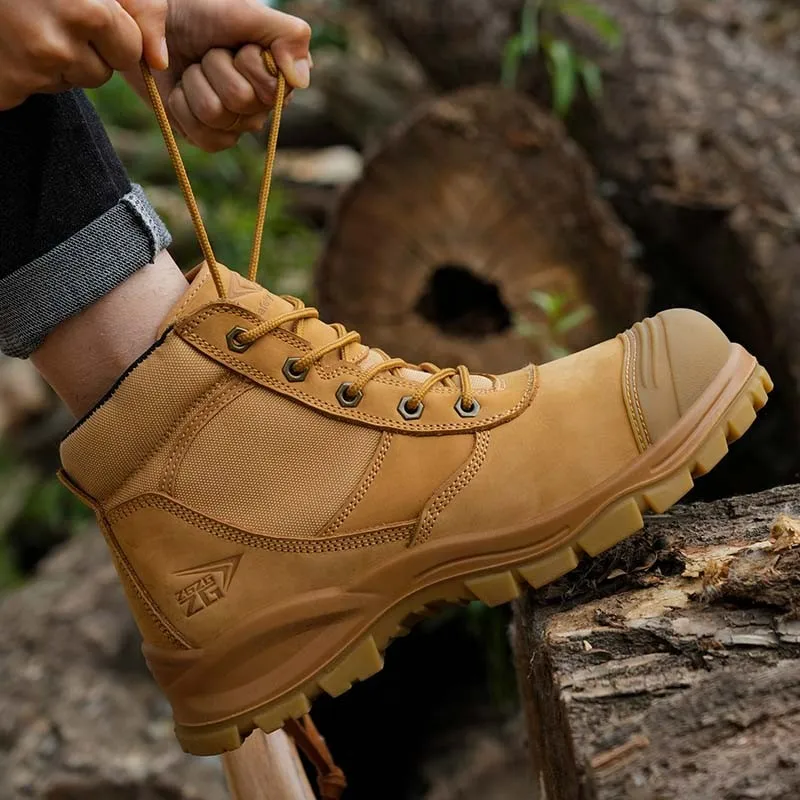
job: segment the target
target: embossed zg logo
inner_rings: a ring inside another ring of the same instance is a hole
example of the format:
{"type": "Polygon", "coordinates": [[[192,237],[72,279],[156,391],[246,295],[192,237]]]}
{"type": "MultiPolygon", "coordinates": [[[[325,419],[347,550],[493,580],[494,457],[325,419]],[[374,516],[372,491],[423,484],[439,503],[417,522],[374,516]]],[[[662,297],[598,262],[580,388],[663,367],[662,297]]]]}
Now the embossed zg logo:
{"type": "Polygon", "coordinates": [[[194,616],[225,597],[242,556],[238,555],[231,558],[203,565],[174,573],[176,577],[191,577],[196,579],[179,590],[175,595],[177,602],[183,609],[186,617],[194,616]]]}

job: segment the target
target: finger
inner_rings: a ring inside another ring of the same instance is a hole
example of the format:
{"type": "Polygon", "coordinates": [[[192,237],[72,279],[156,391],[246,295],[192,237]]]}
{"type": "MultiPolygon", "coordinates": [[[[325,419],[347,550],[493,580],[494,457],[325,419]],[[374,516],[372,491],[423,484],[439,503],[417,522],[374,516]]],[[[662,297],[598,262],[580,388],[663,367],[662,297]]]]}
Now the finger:
{"type": "Polygon", "coordinates": [[[251,84],[235,66],[233,54],[227,50],[217,48],[209,51],[204,57],[201,64],[204,75],[226,109],[238,115],[250,115],[265,111],[268,105],[261,102],[251,84]]]}
{"type": "Polygon", "coordinates": [[[212,129],[202,123],[193,113],[188,105],[183,87],[179,85],[171,93],[168,100],[169,109],[178,127],[189,142],[208,152],[215,152],[234,146],[240,137],[240,133],[235,131],[220,131],[212,129]]]}
{"type": "Polygon", "coordinates": [[[202,124],[217,130],[228,130],[238,122],[239,118],[238,114],[227,109],[206,77],[201,65],[195,64],[186,69],[182,77],[181,84],[187,104],[192,113],[202,124]]]}
{"type": "Polygon", "coordinates": [[[90,41],[95,51],[104,62],[114,70],[128,70],[136,67],[142,56],[142,37],[138,26],[131,16],[114,0],[106,0],[105,4],[97,3],[92,16],[84,17],[83,24],[88,32],[90,41]]]}
{"type": "Polygon", "coordinates": [[[290,85],[299,88],[307,88],[310,80],[310,68],[309,51],[311,36],[310,26],[305,21],[254,1],[237,5],[237,16],[231,15],[229,21],[231,41],[252,42],[272,50],[279,68],[290,85]]]}
{"type": "Polygon", "coordinates": [[[242,118],[237,126],[237,130],[244,132],[257,133],[261,132],[266,126],[270,117],[269,111],[257,114],[248,116],[242,118]]]}
{"type": "Polygon", "coordinates": [[[267,36],[259,41],[265,48],[269,48],[274,56],[278,67],[290,85],[297,88],[307,88],[310,83],[311,58],[309,50],[312,32],[310,26],[303,20],[273,9],[266,9],[281,17],[278,27],[279,33],[271,38],[267,36]]]}
{"type": "Polygon", "coordinates": [[[63,71],[63,80],[71,86],[85,88],[96,88],[107,82],[113,76],[113,69],[104,61],[90,44],[86,44],[79,50],[72,65],[63,71]]]}
{"type": "Polygon", "coordinates": [[[167,0],[118,0],[119,3],[135,21],[141,31],[143,56],[146,61],[153,69],[164,70],[168,67],[169,59],[166,38],[166,23],[168,8],[167,0]]]}
{"type": "Polygon", "coordinates": [[[265,67],[262,56],[263,49],[260,45],[248,44],[241,48],[234,57],[234,65],[237,70],[248,82],[254,90],[259,100],[265,108],[273,108],[275,103],[277,88],[277,79],[270,74],[265,67]]]}

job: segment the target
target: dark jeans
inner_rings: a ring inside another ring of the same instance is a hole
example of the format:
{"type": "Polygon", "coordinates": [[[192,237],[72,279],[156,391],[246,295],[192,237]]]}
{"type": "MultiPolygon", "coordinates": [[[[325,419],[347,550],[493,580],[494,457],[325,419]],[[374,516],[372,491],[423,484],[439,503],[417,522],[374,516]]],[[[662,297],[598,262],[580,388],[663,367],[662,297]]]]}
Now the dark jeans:
{"type": "Polygon", "coordinates": [[[0,113],[0,349],[11,355],[27,357],[56,325],[90,305],[147,263],[169,243],[169,234],[139,187],[132,186],[90,102],[81,91],[34,96],[15,109],[0,113]]]}

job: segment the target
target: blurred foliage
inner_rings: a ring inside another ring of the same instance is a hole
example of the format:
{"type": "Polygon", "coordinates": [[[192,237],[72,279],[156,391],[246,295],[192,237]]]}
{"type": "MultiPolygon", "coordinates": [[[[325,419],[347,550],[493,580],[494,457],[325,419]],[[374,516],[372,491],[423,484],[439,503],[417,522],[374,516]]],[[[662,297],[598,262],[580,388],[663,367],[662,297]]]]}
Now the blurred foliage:
{"type": "Polygon", "coordinates": [[[65,540],[80,530],[91,517],[91,512],[70,493],[65,491],[55,475],[44,475],[36,466],[24,463],[14,451],[7,446],[0,448],[0,474],[3,488],[0,494],[0,590],[15,586],[33,569],[40,559],[57,543],[65,540]]]}
{"type": "Polygon", "coordinates": [[[526,0],[521,16],[520,31],[511,37],[505,46],[501,79],[503,84],[512,88],[516,86],[523,59],[542,53],[550,76],[553,107],[556,114],[563,117],[569,112],[581,84],[592,102],[599,102],[602,96],[602,77],[599,67],[587,56],[577,52],[570,42],[555,35],[553,28],[560,17],[569,18],[583,24],[610,49],[618,49],[622,41],[621,30],[615,21],[597,6],[585,0],[526,0]]]}
{"type": "Polygon", "coordinates": [[[562,343],[566,335],[591,319],[595,312],[591,306],[579,303],[570,291],[547,292],[535,290],[528,295],[532,305],[539,313],[540,320],[534,321],[521,317],[515,320],[515,326],[520,335],[534,340],[545,347],[551,360],[569,355],[570,351],[562,343]]]}
{"type": "Polygon", "coordinates": [[[316,3],[316,9],[307,6],[300,0],[262,0],[265,4],[282,11],[293,14],[307,20],[312,26],[311,51],[316,52],[325,47],[331,47],[341,50],[347,50],[350,38],[347,29],[339,20],[340,12],[348,6],[347,0],[325,0],[324,4],[316,3]],[[315,10],[322,13],[313,13],[315,10]]]}

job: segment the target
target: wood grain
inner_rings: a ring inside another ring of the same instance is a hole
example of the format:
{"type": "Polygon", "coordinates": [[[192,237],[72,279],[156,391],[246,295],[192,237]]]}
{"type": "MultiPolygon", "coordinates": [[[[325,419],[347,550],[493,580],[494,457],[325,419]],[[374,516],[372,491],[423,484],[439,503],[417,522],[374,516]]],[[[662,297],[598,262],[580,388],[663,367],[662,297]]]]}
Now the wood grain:
{"type": "Polygon", "coordinates": [[[223,764],[232,800],[314,800],[314,795],[293,742],[281,730],[267,735],[258,730],[249,736],[240,749],[223,755],[223,764]]]}

